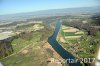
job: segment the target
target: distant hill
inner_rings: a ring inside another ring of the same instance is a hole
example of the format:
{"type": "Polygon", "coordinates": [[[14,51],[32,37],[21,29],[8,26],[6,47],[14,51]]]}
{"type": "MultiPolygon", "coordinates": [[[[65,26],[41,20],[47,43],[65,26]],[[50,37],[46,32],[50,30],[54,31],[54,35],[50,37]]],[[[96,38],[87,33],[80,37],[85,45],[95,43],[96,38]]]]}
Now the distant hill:
{"type": "Polygon", "coordinates": [[[16,20],[14,21],[19,20],[23,20],[27,18],[28,20],[28,18],[41,17],[54,16],[68,15],[71,14],[80,14],[87,13],[91,14],[96,13],[100,13],[100,6],[95,6],[97,7],[87,7],[73,8],[69,8],[61,9],[57,9],[43,10],[34,12],[22,13],[14,14],[4,15],[0,15],[0,21],[5,20],[13,20],[11,21],[16,20]]]}

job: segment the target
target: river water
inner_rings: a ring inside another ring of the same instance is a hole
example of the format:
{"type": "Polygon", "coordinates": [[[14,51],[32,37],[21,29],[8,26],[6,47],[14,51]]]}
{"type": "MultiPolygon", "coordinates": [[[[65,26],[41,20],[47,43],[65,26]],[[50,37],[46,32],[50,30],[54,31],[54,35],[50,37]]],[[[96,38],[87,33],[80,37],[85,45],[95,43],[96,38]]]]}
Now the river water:
{"type": "MultiPolygon", "coordinates": [[[[60,29],[61,25],[61,24],[60,20],[57,20],[56,23],[56,27],[54,32],[48,39],[49,44],[53,47],[53,48],[63,59],[67,60],[67,59],[71,59],[75,60],[75,57],[70,53],[63,48],[56,40],[56,38],[60,29]]],[[[71,62],[67,61],[67,64],[70,66],[81,66],[80,62],[79,61],[74,63],[69,63],[71,62]]]]}

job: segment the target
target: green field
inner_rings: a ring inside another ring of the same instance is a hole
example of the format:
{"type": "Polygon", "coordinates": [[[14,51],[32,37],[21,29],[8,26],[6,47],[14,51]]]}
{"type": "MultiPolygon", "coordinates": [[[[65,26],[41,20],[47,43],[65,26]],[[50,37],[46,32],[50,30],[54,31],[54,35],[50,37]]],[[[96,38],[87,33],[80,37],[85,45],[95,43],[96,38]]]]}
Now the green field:
{"type": "Polygon", "coordinates": [[[77,32],[65,32],[61,31],[61,34],[64,36],[79,36],[84,34],[74,34],[77,32]]]}
{"type": "Polygon", "coordinates": [[[14,39],[12,42],[12,45],[14,52],[17,52],[26,46],[28,46],[28,45],[37,43],[37,41],[40,41],[41,34],[37,33],[38,34],[34,33],[33,34],[33,38],[32,36],[31,40],[28,40],[21,38],[14,39]]]}
{"type": "Polygon", "coordinates": [[[69,39],[67,40],[66,38],[66,42],[67,41],[71,43],[77,43],[78,39],[69,39]]]}
{"type": "MultiPolygon", "coordinates": [[[[63,31],[63,30],[61,30],[61,35],[64,37],[70,36],[68,37],[73,36],[82,36],[84,34],[74,34],[78,32],[64,32],[63,31]]],[[[69,39],[65,39],[67,43],[68,42],[73,43],[77,43],[77,40],[79,39],[75,38],[71,38],[69,39]]],[[[77,31],[79,32],[81,31],[77,31]]]]}
{"type": "Polygon", "coordinates": [[[28,52],[27,54],[22,54],[21,52],[11,56],[5,59],[1,60],[1,61],[4,65],[5,66],[46,66],[46,61],[49,53],[46,51],[44,51],[44,53],[42,48],[38,49],[36,48],[41,45],[43,44],[39,43],[37,44],[36,42],[35,46],[31,45],[25,49],[29,51],[28,52]]]}

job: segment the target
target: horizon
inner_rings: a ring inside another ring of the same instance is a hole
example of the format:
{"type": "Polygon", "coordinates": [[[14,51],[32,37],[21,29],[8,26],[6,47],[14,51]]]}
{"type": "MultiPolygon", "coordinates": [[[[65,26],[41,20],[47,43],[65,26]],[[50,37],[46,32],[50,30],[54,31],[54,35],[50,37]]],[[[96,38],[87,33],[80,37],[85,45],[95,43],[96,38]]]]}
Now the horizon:
{"type": "Polygon", "coordinates": [[[1,4],[0,9],[0,15],[4,15],[13,14],[21,13],[34,12],[46,10],[57,9],[72,8],[88,7],[91,7],[100,6],[98,2],[100,1],[98,0],[83,0],[85,1],[77,0],[74,1],[70,0],[72,1],[66,0],[58,0],[60,1],[57,0],[53,1],[47,0],[39,1],[41,0],[35,1],[37,0],[9,0],[11,1],[6,0],[2,0],[1,2],[0,0],[0,6],[1,4]]]}
{"type": "MultiPolygon", "coordinates": [[[[0,16],[7,15],[12,15],[17,14],[28,13],[33,12],[31,13],[43,11],[54,10],[58,10],[56,9],[47,9],[45,10],[39,10],[35,11],[23,12],[16,13],[6,14],[0,14],[0,16]]],[[[86,8],[91,7],[89,8],[94,7],[100,7],[100,6],[89,6],[87,7],[77,7],[65,8],[58,8],[61,9],[67,9],[80,8],[86,8]]]]}

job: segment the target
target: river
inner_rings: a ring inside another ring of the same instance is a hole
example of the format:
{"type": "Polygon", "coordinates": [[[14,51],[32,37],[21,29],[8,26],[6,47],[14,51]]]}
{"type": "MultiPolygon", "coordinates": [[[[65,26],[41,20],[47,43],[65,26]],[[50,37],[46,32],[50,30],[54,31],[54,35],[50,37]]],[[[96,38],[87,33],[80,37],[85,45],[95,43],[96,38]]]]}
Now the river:
{"type": "MultiPolygon", "coordinates": [[[[67,59],[71,59],[75,60],[75,58],[72,54],[67,51],[57,42],[56,38],[60,29],[61,25],[61,24],[60,20],[57,20],[56,23],[56,25],[54,33],[48,38],[48,42],[53,48],[62,58],[66,60],[67,59]]],[[[70,63],[68,60],[67,63],[69,66],[81,66],[81,65],[79,61],[75,63],[70,63]]]]}

